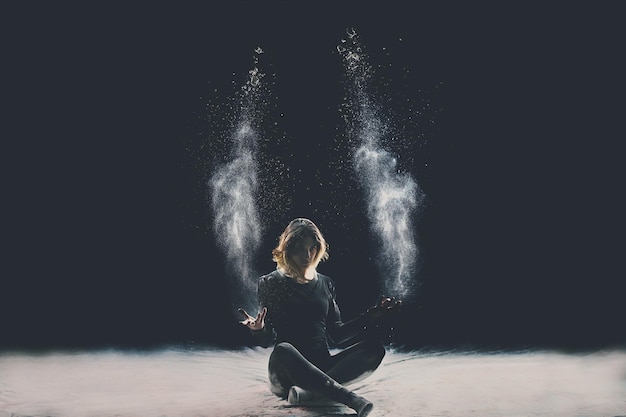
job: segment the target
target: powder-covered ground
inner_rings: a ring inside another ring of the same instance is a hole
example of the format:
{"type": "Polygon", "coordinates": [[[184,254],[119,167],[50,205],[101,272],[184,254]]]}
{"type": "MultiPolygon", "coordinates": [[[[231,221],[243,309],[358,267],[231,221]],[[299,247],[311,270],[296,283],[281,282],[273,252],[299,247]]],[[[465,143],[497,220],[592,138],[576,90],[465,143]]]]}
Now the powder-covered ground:
{"type": "MultiPolygon", "coordinates": [[[[270,350],[260,348],[240,351],[171,349],[147,353],[134,353],[115,351],[29,355],[24,353],[7,353],[0,355],[0,416],[117,417],[224,417],[333,416],[354,415],[352,410],[338,406],[309,408],[293,407],[269,393],[266,380],[266,365],[270,350]]],[[[546,352],[532,352],[497,354],[425,353],[390,352],[377,372],[352,388],[376,404],[371,416],[416,417],[420,416],[483,417],[509,416],[598,417],[626,416],[626,352],[611,351],[576,355],[546,352]]]]}

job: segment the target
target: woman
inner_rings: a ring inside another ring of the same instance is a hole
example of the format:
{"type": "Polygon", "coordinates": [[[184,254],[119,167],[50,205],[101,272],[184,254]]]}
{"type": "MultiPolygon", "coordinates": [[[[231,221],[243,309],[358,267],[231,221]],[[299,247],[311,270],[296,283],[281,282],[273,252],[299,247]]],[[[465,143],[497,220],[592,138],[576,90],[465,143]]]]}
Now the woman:
{"type": "Polygon", "coordinates": [[[241,322],[260,338],[261,345],[273,340],[274,347],[269,360],[268,371],[271,391],[278,396],[288,399],[290,404],[302,404],[313,397],[319,396],[344,404],[357,411],[359,417],[367,417],[374,405],[343,386],[370,375],[380,364],[385,354],[384,344],[367,331],[368,326],[374,325],[377,319],[395,309],[401,303],[391,298],[382,297],[380,303],[351,321],[343,323],[335,298],[335,288],[330,278],[317,272],[319,262],[328,258],[328,246],[319,229],[311,220],[299,218],[290,222],[280,237],[278,246],[271,252],[278,269],[260,278],[258,286],[258,294],[261,310],[256,317],[250,316],[245,310],[239,309],[244,318],[241,322]],[[339,345],[360,335],[363,339],[335,355],[330,355],[327,336],[339,345]]]}

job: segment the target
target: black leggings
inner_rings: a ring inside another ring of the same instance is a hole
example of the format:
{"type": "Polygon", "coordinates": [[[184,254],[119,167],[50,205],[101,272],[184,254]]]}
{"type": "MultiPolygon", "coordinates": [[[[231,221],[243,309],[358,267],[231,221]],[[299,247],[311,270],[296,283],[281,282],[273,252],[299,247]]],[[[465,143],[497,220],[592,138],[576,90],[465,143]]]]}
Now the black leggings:
{"type": "Polygon", "coordinates": [[[313,364],[307,359],[290,343],[282,342],[275,346],[270,356],[268,368],[271,392],[285,399],[291,386],[295,385],[307,390],[319,393],[333,399],[337,399],[331,387],[353,383],[366,377],[376,370],[380,364],[385,354],[385,348],[382,342],[378,341],[364,340],[346,349],[335,355],[329,357],[327,363],[321,369],[313,364]]]}

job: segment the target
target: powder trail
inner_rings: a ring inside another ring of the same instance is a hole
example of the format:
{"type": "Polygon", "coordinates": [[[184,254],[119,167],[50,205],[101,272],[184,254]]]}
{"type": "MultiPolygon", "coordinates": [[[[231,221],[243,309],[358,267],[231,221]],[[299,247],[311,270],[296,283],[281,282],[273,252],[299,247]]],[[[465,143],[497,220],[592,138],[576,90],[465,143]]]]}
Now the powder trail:
{"type": "MultiPolygon", "coordinates": [[[[214,233],[226,258],[227,270],[231,276],[232,292],[236,298],[233,302],[253,312],[256,307],[256,291],[254,262],[261,240],[262,229],[256,202],[259,183],[258,174],[259,170],[256,155],[259,141],[258,126],[261,116],[260,105],[261,101],[261,79],[263,75],[256,67],[249,71],[249,78],[241,90],[239,114],[229,138],[230,152],[225,163],[217,167],[210,180],[211,200],[214,217],[213,223],[214,233]]],[[[255,52],[258,54],[262,52],[259,47],[255,52]]]]}
{"type": "Polygon", "coordinates": [[[356,32],[348,30],[348,38],[337,48],[343,58],[347,75],[352,83],[351,100],[350,105],[352,118],[348,133],[357,140],[353,158],[353,166],[365,195],[370,227],[380,245],[378,260],[382,278],[382,289],[386,294],[406,298],[411,295],[414,288],[419,258],[419,249],[415,240],[414,215],[424,197],[417,183],[410,174],[401,172],[397,166],[397,160],[382,144],[389,129],[378,114],[377,107],[368,94],[368,83],[372,70],[366,61],[366,57],[358,40],[356,32]]]}

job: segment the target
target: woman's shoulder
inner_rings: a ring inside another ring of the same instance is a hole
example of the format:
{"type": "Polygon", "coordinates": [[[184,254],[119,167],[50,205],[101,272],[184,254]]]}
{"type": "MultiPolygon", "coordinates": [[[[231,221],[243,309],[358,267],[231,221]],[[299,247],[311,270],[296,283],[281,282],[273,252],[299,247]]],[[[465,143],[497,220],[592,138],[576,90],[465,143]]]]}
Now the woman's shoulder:
{"type": "Polygon", "coordinates": [[[260,277],[258,283],[258,293],[260,302],[264,304],[269,308],[274,308],[287,300],[292,292],[292,285],[290,285],[289,279],[278,271],[274,271],[260,277]]]}
{"type": "Polygon", "coordinates": [[[334,283],[333,279],[330,277],[326,275],[322,274],[318,272],[317,275],[318,279],[323,282],[334,283]]]}
{"type": "MultiPolygon", "coordinates": [[[[263,275],[259,278],[259,285],[268,286],[279,285],[284,285],[291,282],[288,277],[279,271],[275,270],[267,274],[263,275]]],[[[327,275],[322,274],[318,272],[317,277],[320,283],[324,284],[325,287],[332,289],[334,288],[334,280],[327,275]]]]}
{"type": "Polygon", "coordinates": [[[318,280],[327,288],[331,290],[331,291],[334,290],[335,285],[334,280],[330,277],[326,275],[319,273],[317,273],[318,280]]]}
{"type": "Polygon", "coordinates": [[[259,285],[266,284],[276,284],[281,283],[285,281],[286,277],[277,270],[276,270],[264,275],[259,278],[259,285]]]}

